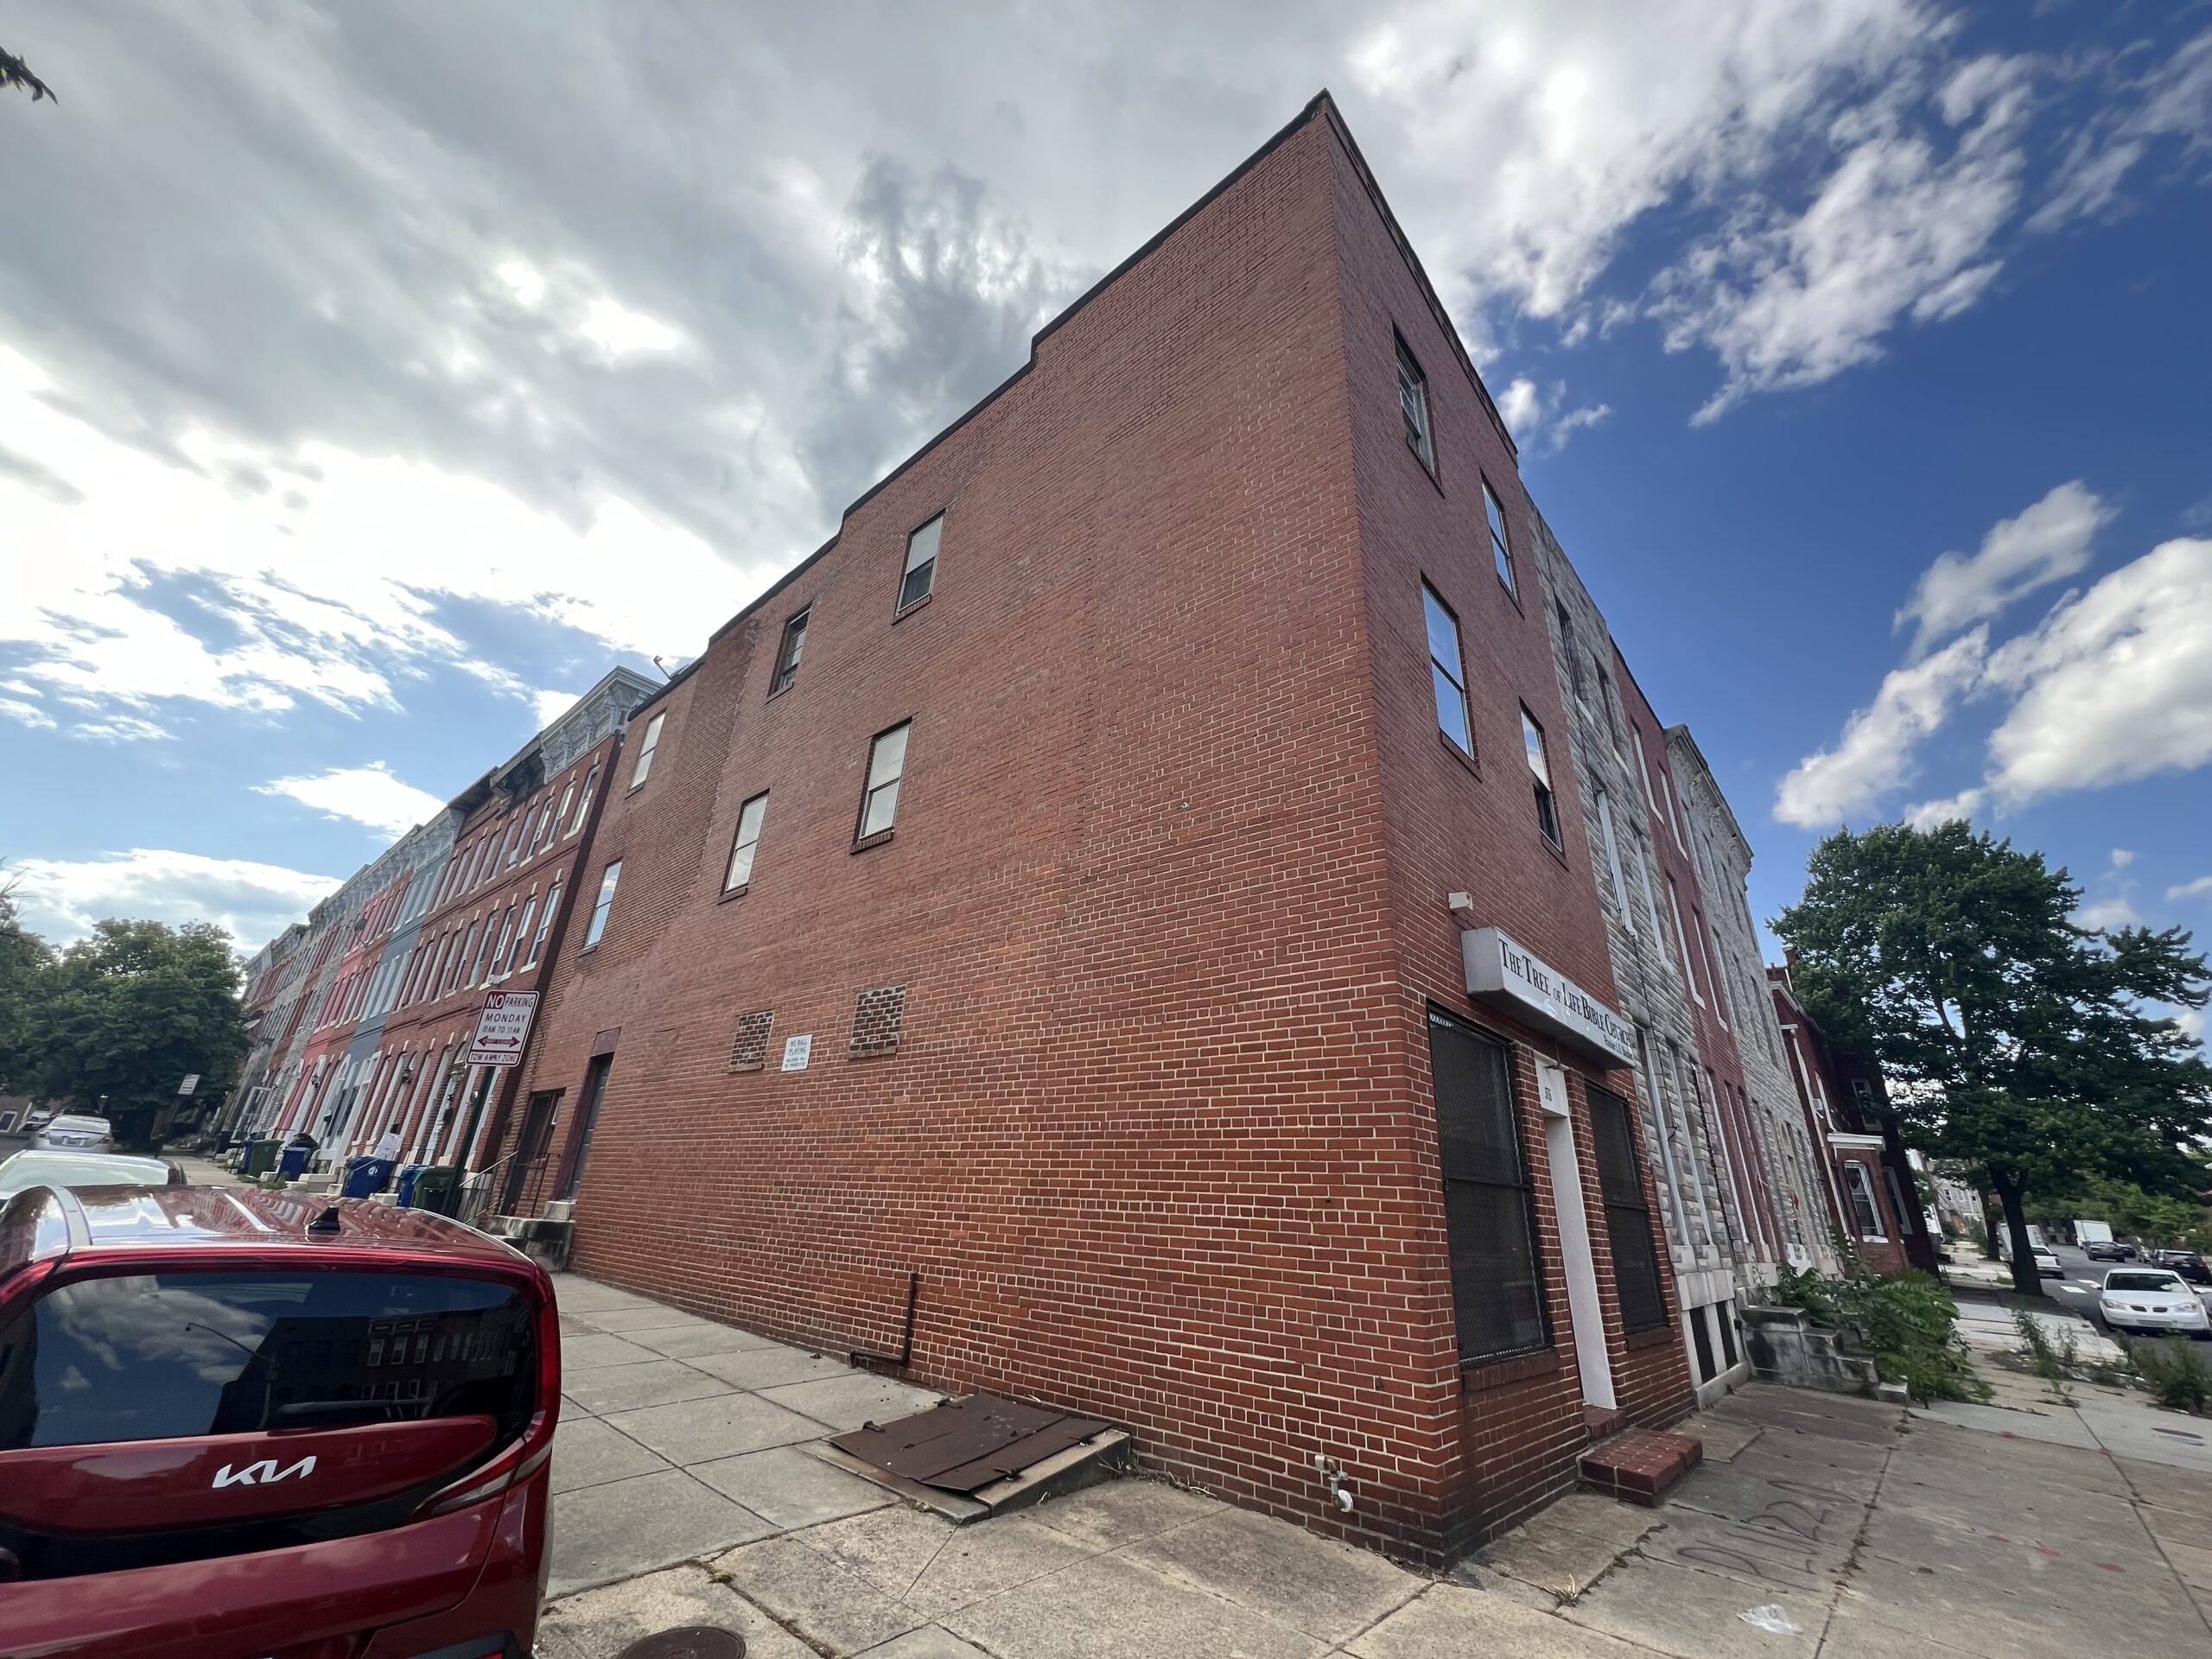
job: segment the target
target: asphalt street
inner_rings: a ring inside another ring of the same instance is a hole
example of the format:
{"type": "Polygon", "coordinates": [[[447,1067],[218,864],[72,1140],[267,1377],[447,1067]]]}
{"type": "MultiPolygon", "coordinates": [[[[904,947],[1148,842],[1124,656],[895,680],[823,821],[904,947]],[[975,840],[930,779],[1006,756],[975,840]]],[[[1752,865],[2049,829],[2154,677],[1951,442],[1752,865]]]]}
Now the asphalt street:
{"type": "MultiPolygon", "coordinates": [[[[2050,1247],[2065,1271],[2063,1278],[2044,1280],[2044,1289],[2055,1303],[2087,1319],[2099,1330],[2107,1329],[2097,1311],[2098,1298],[2105,1274],[2113,1268],[2131,1264],[2093,1261],[2075,1247],[2058,1243],[2050,1247]]],[[[2198,1295],[2212,1307],[2212,1298],[2202,1287],[2198,1287],[2198,1295]]]]}

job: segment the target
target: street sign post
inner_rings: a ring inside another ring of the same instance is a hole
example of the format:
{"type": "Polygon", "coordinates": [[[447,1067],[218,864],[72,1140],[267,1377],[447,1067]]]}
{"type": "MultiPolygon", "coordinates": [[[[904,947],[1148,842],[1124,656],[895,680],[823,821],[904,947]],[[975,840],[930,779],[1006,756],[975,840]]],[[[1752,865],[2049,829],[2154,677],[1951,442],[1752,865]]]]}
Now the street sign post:
{"type": "Polygon", "coordinates": [[[177,1092],[180,1096],[189,1096],[194,1093],[200,1078],[200,1074],[187,1074],[182,1079],[177,1092]]]}
{"type": "Polygon", "coordinates": [[[511,1067],[518,1064],[527,1040],[540,995],[537,991],[495,992],[488,993],[465,1063],[470,1065],[511,1067]]]}

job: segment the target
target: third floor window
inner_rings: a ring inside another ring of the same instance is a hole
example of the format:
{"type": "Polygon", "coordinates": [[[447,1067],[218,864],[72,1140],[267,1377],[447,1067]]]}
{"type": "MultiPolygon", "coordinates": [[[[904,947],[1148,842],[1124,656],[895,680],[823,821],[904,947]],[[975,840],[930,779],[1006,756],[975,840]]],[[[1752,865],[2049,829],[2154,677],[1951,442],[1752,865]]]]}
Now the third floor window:
{"type": "Polygon", "coordinates": [[[646,780],[650,772],[664,721],[664,710],[654,714],[645,727],[633,769],[631,788],[637,788],[646,780]]]}
{"type": "Polygon", "coordinates": [[[809,611],[802,610],[786,621],[781,635],[770,693],[772,696],[788,688],[795,679],[802,655],[808,626],[809,611]]]}
{"type": "Polygon", "coordinates": [[[930,596],[933,589],[934,574],[944,517],[941,512],[910,534],[897,607],[900,612],[930,596]]]}

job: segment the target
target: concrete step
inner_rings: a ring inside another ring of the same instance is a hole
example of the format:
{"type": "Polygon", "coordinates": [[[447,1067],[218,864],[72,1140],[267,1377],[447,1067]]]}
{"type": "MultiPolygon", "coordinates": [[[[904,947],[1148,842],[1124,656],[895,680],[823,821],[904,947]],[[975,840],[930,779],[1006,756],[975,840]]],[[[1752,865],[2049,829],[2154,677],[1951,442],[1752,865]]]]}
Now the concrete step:
{"type": "Polygon", "coordinates": [[[1617,1434],[1583,1454],[1579,1465],[1582,1483],[1592,1490],[1626,1502],[1655,1508],[1665,1492],[1702,1462],[1702,1445],[1698,1440],[1684,1434],[1637,1428],[1617,1434]]]}

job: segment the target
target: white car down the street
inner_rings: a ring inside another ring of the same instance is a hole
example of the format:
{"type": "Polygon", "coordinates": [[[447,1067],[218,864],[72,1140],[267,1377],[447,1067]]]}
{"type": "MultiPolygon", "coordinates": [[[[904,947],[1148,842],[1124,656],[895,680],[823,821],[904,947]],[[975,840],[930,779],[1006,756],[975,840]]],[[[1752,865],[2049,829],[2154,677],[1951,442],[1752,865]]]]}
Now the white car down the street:
{"type": "Polygon", "coordinates": [[[2196,1337],[2212,1333],[2212,1317],[2190,1286],[2169,1269],[2126,1267],[2107,1273],[2099,1300],[2099,1312],[2106,1325],[2115,1331],[2143,1334],[2180,1334],[2196,1337]]]}

